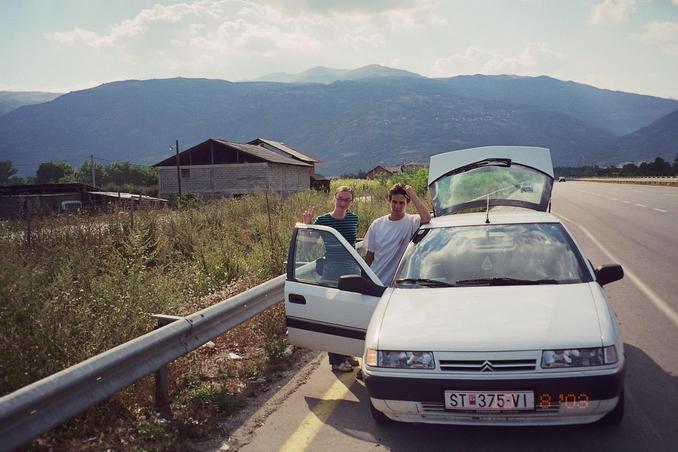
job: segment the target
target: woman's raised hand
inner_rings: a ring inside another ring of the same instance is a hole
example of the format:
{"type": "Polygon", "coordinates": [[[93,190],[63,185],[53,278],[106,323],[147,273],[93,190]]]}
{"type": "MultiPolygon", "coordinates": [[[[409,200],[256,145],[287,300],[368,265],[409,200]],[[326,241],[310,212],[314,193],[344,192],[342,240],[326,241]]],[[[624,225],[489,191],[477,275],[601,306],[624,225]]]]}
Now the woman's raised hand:
{"type": "Polygon", "coordinates": [[[313,219],[313,216],[315,208],[314,206],[309,206],[304,212],[302,218],[302,222],[306,224],[311,224],[313,219]]]}

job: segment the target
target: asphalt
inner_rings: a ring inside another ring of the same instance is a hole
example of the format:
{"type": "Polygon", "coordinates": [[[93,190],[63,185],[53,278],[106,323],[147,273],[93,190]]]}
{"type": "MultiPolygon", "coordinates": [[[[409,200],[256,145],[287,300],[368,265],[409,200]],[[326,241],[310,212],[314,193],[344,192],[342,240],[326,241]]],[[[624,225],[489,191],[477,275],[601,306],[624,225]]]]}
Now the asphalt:
{"type": "Polygon", "coordinates": [[[333,375],[321,354],[282,389],[274,405],[263,407],[251,417],[260,421],[247,423],[224,440],[224,449],[250,451],[292,450],[327,451],[367,451],[382,450],[405,451],[465,451],[570,451],[574,450],[619,451],[675,451],[678,443],[678,321],[678,188],[577,182],[565,182],[554,187],[552,212],[561,218],[595,266],[616,261],[623,265],[627,275],[624,279],[606,286],[609,300],[619,319],[624,340],[627,363],[625,418],[620,426],[612,428],[595,425],[555,427],[467,427],[393,423],[379,426],[370,417],[366,388],[350,374],[333,375]]]}

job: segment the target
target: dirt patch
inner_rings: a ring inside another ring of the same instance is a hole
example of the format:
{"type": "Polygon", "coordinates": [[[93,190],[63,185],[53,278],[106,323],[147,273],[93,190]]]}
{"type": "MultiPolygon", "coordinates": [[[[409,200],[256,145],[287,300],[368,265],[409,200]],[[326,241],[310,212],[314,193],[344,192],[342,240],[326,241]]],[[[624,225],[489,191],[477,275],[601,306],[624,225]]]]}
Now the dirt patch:
{"type": "Polygon", "coordinates": [[[315,351],[299,349],[297,358],[292,366],[279,374],[279,379],[266,387],[262,388],[260,393],[252,397],[251,402],[248,407],[242,410],[220,423],[221,434],[212,438],[201,441],[195,441],[190,444],[194,450],[226,450],[235,451],[251,442],[258,428],[264,424],[269,416],[273,414],[289,397],[305,384],[310,376],[325,359],[322,353],[315,351]]]}

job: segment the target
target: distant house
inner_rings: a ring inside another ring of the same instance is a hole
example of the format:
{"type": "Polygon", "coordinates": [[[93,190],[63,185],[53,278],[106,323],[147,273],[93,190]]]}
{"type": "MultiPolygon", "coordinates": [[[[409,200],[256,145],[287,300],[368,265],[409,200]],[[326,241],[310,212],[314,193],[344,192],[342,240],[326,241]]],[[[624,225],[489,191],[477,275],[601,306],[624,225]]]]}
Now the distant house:
{"type": "Polygon", "coordinates": [[[414,172],[422,168],[429,166],[425,163],[424,163],[412,161],[410,162],[404,163],[401,167],[401,171],[404,172],[414,172]]]}
{"type": "Polygon", "coordinates": [[[400,173],[407,172],[412,172],[417,170],[426,166],[425,164],[416,162],[410,162],[400,165],[394,165],[390,166],[378,165],[372,169],[367,172],[366,177],[368,179],[375,179],[381,177],[387,178],[400,173]]]}
{"type": "Polygon", "coordinates": [[[400,166],[386,166],[378,165],[367,172],[366,177],[368,179],[375,179],[381,177],[387,178],[393,176],[393,174],[402,172],[400,166]]]}
{"type": "Polygon", "coordinates": [[[192,193],[204,199],[237,196],[268,190],[283,194],[305,190],[311,187],[311,181],[314,174],[316,159],[278,142],[259,138],[245,144],[211,138],[180,153],[177,166],[177,156],[172,156],[154,165],[159,174],[159,196],[166,197],[179,191],[179,179],[182,193],[192,193]]]}
{"type": "Polygon", "coordinates": [[[0,187],[0,218],[14,218],[28,215],[47,215],[57,213],[66,213],[76,211],[95,211],[106,210],[112,207],[121,208],[127,208],[132,203],[136,206],[142,205],[161,206],[165,204],[167,200],[147,196],[127,193],[98,191],[93,187],[79,183],[56,183],[54,184],[38,184],[16,185],[0,187]]]}
{"type": "Polygon", "coordinates": [[[315,172],[315,164],[320,163],[320,160],[312,156],[300,152],[284,143],[268,139],[258,138],[247,143],[265,147],[267,149],[285,156],[288,156],[313,165],[313,170],[311,174],[310,187],[314,189],[329,192],[330,180],[324,176],[315,172]]]}

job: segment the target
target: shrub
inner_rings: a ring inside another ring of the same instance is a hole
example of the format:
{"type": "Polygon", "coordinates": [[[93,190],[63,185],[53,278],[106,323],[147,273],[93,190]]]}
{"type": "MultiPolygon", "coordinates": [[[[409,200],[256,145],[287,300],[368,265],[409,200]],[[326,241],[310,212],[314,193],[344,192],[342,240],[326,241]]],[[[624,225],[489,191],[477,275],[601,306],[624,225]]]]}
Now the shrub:
{"type": "Polygon", "coordinates": [[[233,393],[222,387],[211,384],[201,385],[192,389],[189,398],[189,402],[194,408],[201,407],[211,407],[221,412],[228,414],[232,413],[248,405],[247,398],[241,394],[233,393]]]}

